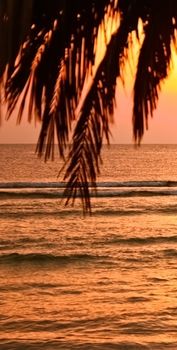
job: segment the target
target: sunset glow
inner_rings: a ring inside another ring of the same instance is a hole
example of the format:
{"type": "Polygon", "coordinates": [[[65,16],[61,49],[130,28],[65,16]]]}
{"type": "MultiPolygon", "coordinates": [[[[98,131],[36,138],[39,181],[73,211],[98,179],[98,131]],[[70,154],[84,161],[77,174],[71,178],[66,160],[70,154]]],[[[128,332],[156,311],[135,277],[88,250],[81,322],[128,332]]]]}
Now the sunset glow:
{"type": "MultiPolygon", "coordinates": [[[[168,78],[162,84],[162,88],[160,93],[158,106],[153,118],[149,120],[149,130],[144,134],[143,143],[177,143],[177,106],[176,102],[177,90],[177,55],[174,48],[173,50],[171,67],[171,71],[168,78]]],[[[132,44],[129,54],[129,60],[123,69],[123,74],[125,82],[124,86],[119,78],[118,83],[116,96],[117,102],[117,107],[115,111],[114,123],[111,127],[113,136],[112,141],[114,143],[132,143],[132,125],[131,121],[132,117],[133,99],[133,85],[140,45],[134,32],[131,37],[132,44]]],[[[27,112],[24,114],[23,119],[20,125],[16,126],[16,114],[15,110],[13,114],[8,122],[2,118],[2,124],[0,128],[0,143],[36,143],[40,129],[40,124],[34,125],[33,120],[30,125],[27,121],[27,112]]],[[[78,106],[76,112],[76,116],[79,114],[82,107],[82,102],[87,92],[93,81],[96,70],[105,54],[106,45],[109,41],[113,32],[115,32],[119,25],[119,16],[117,13],[113,19],[112,19],[108,10],[109,15],[105,15],[105,21],[101,24],[95,48],[96,51],[95,64],[85,81],[85,85],[83,91],[83,97],[78,106]]],[[[140,43],[143,39],[143,30],[141,20],[139,23],[139,27],[140,43]]]]}

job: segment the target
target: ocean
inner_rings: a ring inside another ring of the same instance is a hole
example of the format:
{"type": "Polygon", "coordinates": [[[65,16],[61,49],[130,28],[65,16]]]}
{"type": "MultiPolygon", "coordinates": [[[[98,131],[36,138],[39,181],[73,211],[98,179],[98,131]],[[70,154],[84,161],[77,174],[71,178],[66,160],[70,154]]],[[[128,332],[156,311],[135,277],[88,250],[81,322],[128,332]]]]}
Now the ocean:
{"type": "Polygon", "coordinates": [[[143,145],[135,150],[134,145],[112,145],[103,149],[103,164],[98,180],[98,188],[97,195],[92,194],[92,215],[83,217],[81,202],[77,199],[74,207],[69,206],[65,207],[61,199],[63,188],[62,178],[57,178],[61,163],[57,156],[54,162],[45,163],[35,156],[35,145],[0,145],[0,334],[0,350],[156,350],[177,350],[177,145],[143,145]]]}

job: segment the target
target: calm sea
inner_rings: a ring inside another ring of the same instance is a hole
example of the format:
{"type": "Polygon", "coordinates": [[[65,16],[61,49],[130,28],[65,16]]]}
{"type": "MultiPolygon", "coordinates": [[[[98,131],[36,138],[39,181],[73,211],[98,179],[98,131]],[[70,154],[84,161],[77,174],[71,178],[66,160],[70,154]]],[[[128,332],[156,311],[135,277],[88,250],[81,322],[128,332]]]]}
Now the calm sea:
{"type": "Polygon", "coordinates": [[[97,197],[92,198],[92,217],[83,217],[79,200],[73,208],[64,206],[61,202],[62,185],[57,177],[60,164],[58,160],[46,164],[41,160],[37,159],[34,153],[34,146],[24,145],[0,145],[0,332],[0,350],[7,350],[137,350],[150,350],[177,349],[177,146],[164,145],[146,146],[136,149],[132,146],[113,146],[104,149],[102,172],[98,179],[98,192],[97,197]]]}

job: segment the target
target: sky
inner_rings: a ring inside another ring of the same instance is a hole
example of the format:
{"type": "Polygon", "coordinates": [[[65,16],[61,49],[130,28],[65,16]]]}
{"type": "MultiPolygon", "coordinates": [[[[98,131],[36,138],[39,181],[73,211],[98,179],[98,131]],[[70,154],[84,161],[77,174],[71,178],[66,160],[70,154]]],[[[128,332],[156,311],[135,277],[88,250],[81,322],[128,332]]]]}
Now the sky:
{"type": "MultiPolygon", "coordinates": [[[[168,79],[164,82],[160,96],[157,109],[154,113],[153,118],[149,118],[149,127],[143,138],[142,143],[157,143],[172,144],[177,143],[177,56],[173,51],[173,69],[172,69],[168,79]]],[[[117,107],[115,108],[114,123],[111,127],[112,136],[111,143],[129,144],[133,143],[132,130],[132,125],[133,89],[133,82],[132,75],[129,68],[125,67],[126,74],[125,87],[124,89],[121,83],[118,83],[116,94],[117,107]]],[[[36,143],[37,141],[40,129],[40,124],[35,125],[33,120],[30,125],[27,120],[27,111],[23,116],[22,121],[20,125],[16,125],[16,121],[17,112],[15,110],[9,121],[6,121],[3,115],[2,117],[0,129],[0,143],[36,143]]],[[[138,53],[138,48],[135,42],[134,49],[136,58],[136,50],[138,53]]],[[[102,53],[99,52],[98,57],[100,57],[102,53]]],[[[137,62],[133,62],[134,68],[137,62]]],[[[2,115],[5,114],[2,108],[2,115]]],[[[104,48],[100,49],[104,51],[104,48]]]]}
{"type": "MultiPolygon", "coordinates": [[[[162,90],[159,96],[158,106],[154,113],[153,118],[149,117],[148,129],[145,133],[143,138],[142,143],[162,143],[166,144],[177,143],[177,56],[173,56],[173,68],[168,79],[164,82],[162,86],[162,90]]],[[[132,133],[132,126],[131,119],[132,121],[133,95],[133,86],[129,87],[123,91],[123,89],[119,86],[118,86],[116,95],[117,99],[117,108],[115,112],[115,124],[113,127],[113,142],[118,143],[129,143],[133,142],[132,133]]]]}
{"type": "MultiPolygon", "coordinates": [[[[163,85],[159,100],[158,107],[154,114],[153,118],[149,120],[149,129],[145,133],[142,143],[177,143],[177,57],[174,58],[174,68],[171,72],[170,76],[163,85]]],[[[131,121],[132,117],[132,86],[126,86],[125,89],[119,83],[116,94],[117,106],[115,112],[114,123],[111,127],[112,134],[111,143],[133,143],[132,132],[132,125],[131,121]]],[[[24,114],[22,121],[20,125],[16,125],[16,113],[14,112],[9,121],[2,120],[0,128],[0,143],[36,143],[40,128],[40,124],[35,125],[33,120],[30,125],[27,120],[27,115],[24,114]]]]}

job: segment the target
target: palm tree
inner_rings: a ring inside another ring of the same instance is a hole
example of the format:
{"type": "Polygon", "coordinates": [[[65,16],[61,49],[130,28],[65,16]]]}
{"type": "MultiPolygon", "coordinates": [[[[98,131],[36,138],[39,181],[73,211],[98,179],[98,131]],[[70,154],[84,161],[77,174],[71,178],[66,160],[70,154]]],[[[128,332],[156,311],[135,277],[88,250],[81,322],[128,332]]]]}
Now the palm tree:
{"type": "Polygon", "coordinates": [[[56,136],[60,155],[65,161],[64,166],[65,174],[64,178],[67,182],[66,193],[68,200],[73,199],[80,193],[82,199],[84,211],[90,210],[89,185],[96,187],[96,177],[99,172],[101,160],[101,150],[104,137],[109,143],[109,124],[114,115],[116,80],[122,77],[122,68],[128,57],[128,51],[131,45],[131,34],[135,33],[139,41],[139,23],[142,23],[144,35],[141,41],[138,62],[135,76],[134,85],[133,129],[135,142],[140,143],[150,114],[152,116],[157,105],[161,84],[168,75],[170,69],[172,56],[172,43],[177,48],[176,40],[177,20],[177,0],[90,0],[86,1],[80,0],[0,0],[0,45],[1,49],[0,62],[1,96],[7,102],[7,119],[20,101],[18,120],[19,123],[28,100],[28,119],[36,118],[41,121],[41,129],[36,149],[39,156],[45,154],[45,161],[54,156],[54,144],[56,136]],[[93,67],[95,60],[95,47],[100,24],[105,32],[106,51],[93,73],[93,67]],[[107,22],[105,19],[105,13],[118,23],[108,42],[106,39],[107,22]],[[85,82],[89,73],[92,77],[89,87],[85,88],[85,82]],[[69,139],[72,130],[72,140],[69,139]],[[67,145],[71,141],[68,151],[67,145]]]}

